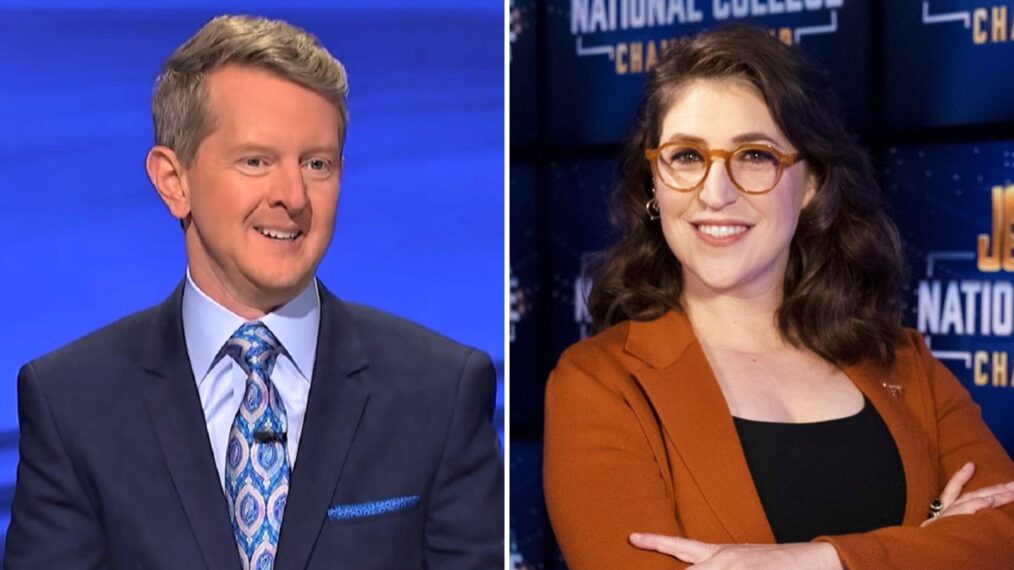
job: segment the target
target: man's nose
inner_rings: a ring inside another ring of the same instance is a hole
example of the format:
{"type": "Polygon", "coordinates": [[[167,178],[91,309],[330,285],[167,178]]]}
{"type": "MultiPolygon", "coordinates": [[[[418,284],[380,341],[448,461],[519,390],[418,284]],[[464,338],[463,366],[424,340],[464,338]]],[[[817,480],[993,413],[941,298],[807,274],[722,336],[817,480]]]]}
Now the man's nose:
{"type": "Polygon", "coordinates": [[[307,207],[308,201],[307,188],[301,164],[297,162],[293,164],[286,164],[278,170],[277,175],[273,181],[269,200],[271,205],[278,205],[283,207],[291,213],[298,213],[307,207]]]}

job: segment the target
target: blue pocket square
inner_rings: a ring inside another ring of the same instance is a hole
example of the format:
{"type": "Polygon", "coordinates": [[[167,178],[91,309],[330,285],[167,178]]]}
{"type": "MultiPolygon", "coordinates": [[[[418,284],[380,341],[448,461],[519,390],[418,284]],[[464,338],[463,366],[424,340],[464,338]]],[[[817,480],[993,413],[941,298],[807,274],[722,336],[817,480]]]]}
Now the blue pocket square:
{"type": "Polygon", "coordinates": [[[395,497],[383,500],[360,503],[339,505],[332,506],[328,511],[329,520],[337,521],[368,517],[405,510],[416,506],[421,499],[418,495],[395,497]]]}

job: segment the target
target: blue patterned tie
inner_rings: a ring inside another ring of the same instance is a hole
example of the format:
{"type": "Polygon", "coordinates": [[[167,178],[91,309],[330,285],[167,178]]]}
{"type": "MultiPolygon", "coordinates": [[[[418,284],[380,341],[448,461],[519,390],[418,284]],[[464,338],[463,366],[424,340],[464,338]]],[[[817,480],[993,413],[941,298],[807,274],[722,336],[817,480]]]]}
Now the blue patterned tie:
{"type": "Polygon", "coordinates": [[[281,524],[289,487],[289,465],[285,449],[286,416],[283,404],[269,377],[277,357],[285,351],[271,332],[260,321],[241,325],[221,351],[235,360],[247,374],[245,393],[229,435],[225,474],[225,485],[234,532],[244,570],[272,570],[281,524]]]}

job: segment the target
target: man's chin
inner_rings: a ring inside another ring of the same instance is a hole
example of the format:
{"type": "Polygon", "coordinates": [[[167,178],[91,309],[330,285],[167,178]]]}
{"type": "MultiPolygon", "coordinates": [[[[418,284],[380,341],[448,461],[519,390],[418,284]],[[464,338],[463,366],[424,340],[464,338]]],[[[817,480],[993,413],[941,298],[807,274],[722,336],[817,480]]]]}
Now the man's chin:
{"type": "Polygon", "coordinates": [[[298,273],[252,272],[246,274],[247,288],[249,299],[262,309],[267,308],[274,309],[290,301],[300,294],[313,281],[313,273],[302,271],[298,273]]]}
{"type": "Polygon", "coordinates": [[[295,280],[291,279],[262,280],[264,281],[254,282],[254,286],[258,297],[283,304],[291,300],[300,294],[312,280],[312,275],[295,280]]]}

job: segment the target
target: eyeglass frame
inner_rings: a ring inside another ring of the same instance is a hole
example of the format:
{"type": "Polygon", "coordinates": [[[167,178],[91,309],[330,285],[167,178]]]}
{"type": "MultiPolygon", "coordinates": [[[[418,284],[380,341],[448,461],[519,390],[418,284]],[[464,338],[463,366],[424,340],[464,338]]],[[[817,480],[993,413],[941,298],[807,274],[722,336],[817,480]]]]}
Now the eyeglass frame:
{"type": "Polygon", "coordinates": [[[768,193],[778,185],[785,170],[803,159],[803,154],[799,152],[793,153],[784,153],[771,145],[752,143],[742,144],[731,150],[719,149],[707,149],[701,145],[692,142],[682,141],[670,141],[653,148],[645,149],[644,154],[649,163],[654,175],[667,187],[676,191],[686,193],[698,190],[705,182],[710,172],[714,157],[722,158],[729,179],[738,190],[746,194],[757,195],[768,193]],[[660,175],[658,162],[663,148],[674,145],[680,145],[698,150],[705,160],[704,174],[699,182],[690,188],[679,188],[670,184],[660,175]],[[731,158],[742,150],[757,150],[762,150],[770,153],[778,160],[778,171],[770,188],[759,191],[748,190],[739,184],[732,173],[731,158]]]}

